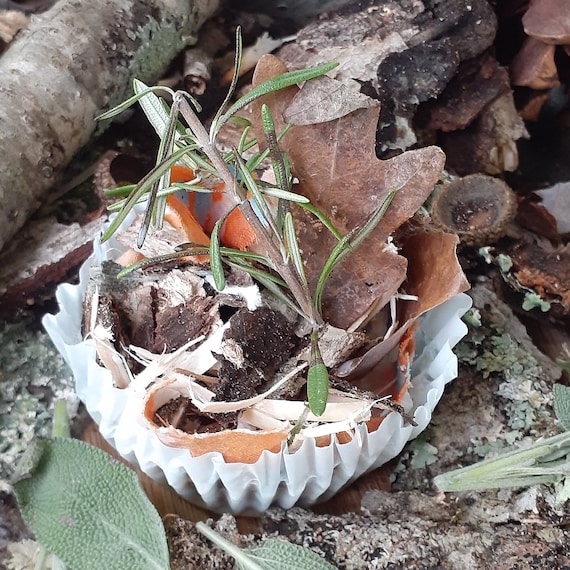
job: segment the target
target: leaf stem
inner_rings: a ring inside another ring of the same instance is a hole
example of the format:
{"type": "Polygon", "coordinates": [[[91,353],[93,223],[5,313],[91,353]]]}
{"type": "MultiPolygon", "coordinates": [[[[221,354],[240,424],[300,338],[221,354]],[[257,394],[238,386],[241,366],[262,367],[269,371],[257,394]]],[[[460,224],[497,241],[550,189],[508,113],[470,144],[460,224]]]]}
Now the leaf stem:
{"type": "Polygon", "coordinates": [[[225,552],[234,558],[237,563],[242,567],[248,570],[266,570],[258,564],[246,553],[241,549],[215,531],[202,521],[197,521],[196,526],[197,530],[225,552]]]}
{"type": "Polygon", "coordinates": [[[67,402],[63,399],[59,399],[54,402],[54,414],[52,432],[53,437],[70,437],[70,431],[69,418],[67,412],[67,402]]]}

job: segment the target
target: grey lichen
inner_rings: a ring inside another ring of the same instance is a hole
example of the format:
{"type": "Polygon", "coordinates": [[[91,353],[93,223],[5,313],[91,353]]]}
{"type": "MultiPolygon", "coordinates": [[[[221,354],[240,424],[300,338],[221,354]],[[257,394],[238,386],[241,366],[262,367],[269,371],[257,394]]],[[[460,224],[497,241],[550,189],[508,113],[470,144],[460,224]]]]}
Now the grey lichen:
{"type": "Polygon", "coordinates": [[[13,471],[17,459],[35,437],[44,437],[50,435],[53,404],[54,400],[64,398],[68,403],[68,412],[73,416],[79,402],[73,391],[73,383],[71,374],[66,364],[57,352],[46,334],[40,331],[32,331],[28,323],[22,321],[16,324],[3,324],[0,328],[0,488],[5,487],[13,471]]]}
{"type": "Polygon", "coordinates": [[[479,455],[485,455],[489,451],[503,447],[530,435],[541,434],[552,425],[552,395],[547,376],[536,358],[509,334],[497,325],[487,323],[477,327],[470,326],[470,332],[458,346],[456,351],[461,363],[475,367],[481,374],[483,378],[495,381],[495,397],[499,399],[499,406],[502,411],[505,426],[496,442],[473,441],[474,449],[479,455]]]}

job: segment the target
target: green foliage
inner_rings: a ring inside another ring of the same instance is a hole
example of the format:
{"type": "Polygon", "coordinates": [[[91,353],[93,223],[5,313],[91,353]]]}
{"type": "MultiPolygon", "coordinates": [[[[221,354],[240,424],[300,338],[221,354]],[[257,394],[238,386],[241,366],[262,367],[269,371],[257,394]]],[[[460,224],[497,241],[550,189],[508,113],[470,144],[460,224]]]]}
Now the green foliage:
{"type": "MultiPolygon", "coordinates": [[[[165,534],[160,518],[142,490],[134,472],[102,451],[79,441],[67,438],[38,439],[21,458],[14,490],[25,522],[46,550],[41,558],[45,558],[48,551],[58,558],[51,564],[54,569],[59,561],[72,570],[97,570],[104,568],[126,570],[168,570],[169,558],[165,534]]],[[[278,539],[270,539],[249,550],[241,550],[203,523],[197,523],[197,529],[236,560],[236,567],[246,570],[334,570],[334,566],[309,550],[278,539]]],[[[57,429],[65,429],[67,421],[61,416],[56,423],[62,423],[57,429]]]]}
{"type": "Polygon", "coordinates": [[[557,418],[565,431],[570,431],[570,387],[559,384],[555,384],[553,387],[554,409],[557,418]]]}
{"type": "Polygon", "coordinates": [[[39,542],[73,570],[93,570],[103,568],[119,568],[123,570],[166,570],[168,566],[168,553],[164,530],[159,516],[140,487],[134,472],[105,453],[80,441],[66,438],[56,438],[52,440],[40,440],[24,460],[26,464],[21,470],[21,479],[13,486],[24,521],[35,534],[39,542]]]}
{"type": "MultiPolygon", "coordinates": [[[[470,466],[437,476],[433,481],[441,491],[460,491],[525,486],[539,484],[548,484],[564,482],[563,489],[568,493],[568,479],[570,475],[570,430],[561,434],[536,441],[527,448],[513,450],[494,458],[488,459],[470,466]]],[[[567,431],[570,427],[570,388],[556,384],[553,391],[555,412],[559,421],[567,431]]]]}
{"type": "Polygon", "coordinates": [[[278,539],[268,539],[258,546],[247,550],[241,549],[221,536],[204,523],[198,522],[196,526],[197,530],[234,558],[236,567],[241,570],[335,570],[335,567],[309,549],[278,539]]]}

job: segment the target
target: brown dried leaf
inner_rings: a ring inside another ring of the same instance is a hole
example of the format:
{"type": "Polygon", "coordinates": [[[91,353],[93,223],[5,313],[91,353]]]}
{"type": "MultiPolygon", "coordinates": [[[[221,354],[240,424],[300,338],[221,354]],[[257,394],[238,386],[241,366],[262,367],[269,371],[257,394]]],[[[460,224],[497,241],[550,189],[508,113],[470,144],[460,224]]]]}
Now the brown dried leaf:
{"type": "MultiPolygon", "coordinates": [[[[389,235],[417,211],[430,193],[443,167],[445,158],[440,148],[430,147],[407,152],[386,161],[376,159],[374,147],[378,107],[357,110],[336,120],[307,126],[293,126],[284,138],[281,146],[290,159],[293,173],[300,180],[296,191],[310,198],[312,204],[325,213],[342,234],[363,225],[383,201],[392,188],[398,191],[387,213],[361,246],[351,253],[331,275],[323,297],[323,315],[327,321],[337,327],[346,329],[364,317],[380,309],[397,290],[405,277],[406,261],[385,247],[389,235]]],[[[309,281],[314,285],[334,243],[324,230],[305,219],[298,223],[299,239],[305,256],[309,281]]],[[[295,93],[291,88],[257,100],[253,121],[259,116],[259,107],[264,103],[270,107],[277,125],[283,123],[283,115],[295,93]]],[[[260,60],[253,79],[254,85],[284,71],[284,66],[274,56],[266,56],[260,60]]]]}
{"type": "Polygon", "coordinates": [[[446,301],[457,294],[469,289],[469,285],[456,257],[456,247],[459,242],[457,235],[434,231],[427,231],[407,237],[401,250],[409,261],[408,274],[404,287],[406,293],[419,296],[417,301],[400,301],[398,309],[398,322],[402,324],[389,338],[377,344],[361,357],[345,363],[341,368],[346,378],[363,390],[371,390],[379,394],[389,393],[393,382],[393,374],[398,364],[398,345],[404,334],[422,314],[446,301]]]}
{"type": "Polygon", "coordinates": [[[341,117],[361,108],[374,107],[380,105],[377,101],[359,92],[359,86],[355,83],[353,89],[339,81],[325,76],[306,82],[284,113],[284,119],[294,125],[306,125],[330,121],[341,117]]]}

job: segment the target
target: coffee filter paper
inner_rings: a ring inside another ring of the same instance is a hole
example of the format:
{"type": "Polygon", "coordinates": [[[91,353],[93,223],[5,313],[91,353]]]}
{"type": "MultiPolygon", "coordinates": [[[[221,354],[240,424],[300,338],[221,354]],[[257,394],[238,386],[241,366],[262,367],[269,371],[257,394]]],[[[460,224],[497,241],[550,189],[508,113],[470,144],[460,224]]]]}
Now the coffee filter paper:
{"type": "MultiPolygon", "coordinates": [[[[341,444],[333,437],[328,446],[318,447],[313,439],[305,439],[299,448],[291,453],[285,444],[280,453],[264,452],[254,464],[226,463],[220,453],[209,453],[193,458],[187,450],[165,446],[148,427],[143,417],[143,395],[130,389],[114,388],[110,372],[97,363],[94,340],[82,338],[83,301],[91,267],[99,265],[102,260],[116,258],[123,249],[114,239],[103,245],[95,239],[93,255],[81,267],[79,285],[62,284],[58,289],[57,298],[60,309],[58,314],[44,316],[43,324],[55,345],[73,371],[78,395],[97,424],[102,435],[121,455],[156,481],[168,483],[185,499],[214,511],[241,514],[263,513],[272,503],[287,509],[295,504],[308,505],[330,498],[340,489],[366,472],[378,467],[398,455],[406,443],[425,429],[446,385],[457,375],[457,360],[451,349],[467,332],[460,318],[471,305],[468,295],[460,294],[422,316],[416,334],[416,353],[412,365],[411,386],[403,404],[419,425],[415,427],[406,424],[400,415],[391,411],[374,432],[368,433],[365,425],[357,425],[351,441],[341,444]]],[[[123,224],[131,224],[136,214],[132,213],[123,224]]]]}

